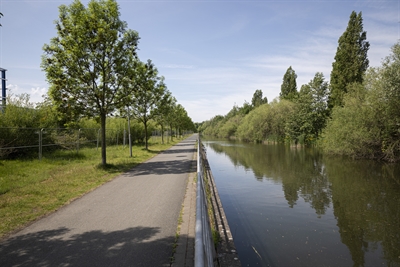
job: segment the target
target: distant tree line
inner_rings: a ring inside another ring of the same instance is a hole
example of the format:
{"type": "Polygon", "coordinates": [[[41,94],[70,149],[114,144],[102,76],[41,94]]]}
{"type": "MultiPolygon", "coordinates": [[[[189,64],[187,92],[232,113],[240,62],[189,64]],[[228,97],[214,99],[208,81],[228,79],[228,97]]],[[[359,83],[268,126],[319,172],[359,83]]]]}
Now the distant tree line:
{"type": "Polygon", "coordinates": [[[357,158],[365,158],[385,160],[391,162],[400,161],[400,86],[400,43],[393,45],[391,54],[383,61],[381,68],[369,68],[369,61],[367,55],[369,48],[369,43],[366,39],[366,33],[363,29],[362,14],[352,11],[347,28],[338,41],[338,47],[332,67],[330,83],[325,80],[323,73],[317,72],[312,80],[297,90],[296,79],[297,75],[290,65],[283,77],[279,98],[275,99],[269,103],[262,99],[262,90],[257,90],[254,94],[252,103],[245,102],[242,107],[235,106],[224,116],[216,116],[209,120],[199,124],[198,128],[203,134],[224,137],[231,137],[252,142],[283,142],[296,145],[319,145],[328,153],[348,155],[357,158]]]}
{"type": "Polygon", "coordinates": [[[0,127],[60,127],[79,128],[90,119],[94,120],[96,126],[100,128],[102,149],[102,165],[106,165],[106,125],[111,124],[119,117],[131,118],[143,125],[144,139],[146,150],[148,146],[149,133],[156,127],[174,129],[179,132],[185,130],[195,130],[195,126],[185,110],[176,100],[166,86],[164,77],[160,76],[157,69],[151,61],[144,62],[140,61],[136,53],[139,40],[139,36],[137,32],[127,28],[127,23],[119,18],[120,14],[118,3],[114,0],[91,0],[86,8],[79,0],[75,0],[72,4],[59,6],[59,19],[55,21],[57,36],[51,39],[49,44],[45,44],[43,48],[44,52],[41,66],[45,73],[50,86],[47,97],[44,102],[36,106],[29,103],[29,96],[25,95],[17,96],[15,100],[9,99],[4,113],[0,114],[0,127]]]}

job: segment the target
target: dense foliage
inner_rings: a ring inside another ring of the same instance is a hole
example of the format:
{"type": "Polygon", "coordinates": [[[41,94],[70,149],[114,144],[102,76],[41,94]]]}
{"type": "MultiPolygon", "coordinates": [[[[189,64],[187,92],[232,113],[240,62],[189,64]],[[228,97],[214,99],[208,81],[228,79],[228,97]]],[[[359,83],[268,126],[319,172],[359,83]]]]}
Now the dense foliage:
{"type": "Polygon", "coordinates": [[[339,154],[345,154],[357,157],[362,157],[378,159],[383,159],[389,161],[400,161],[400,108],[400,43],[393,46],[391,55],[386,58],[380,68],[370,68],[366,75],[362,84],[353,84],[348,87],[349,91],[344,97],[344,103],[343,107],[335,107],[332,112],[332,117],[329,121],[323,135],[322,146],[326,151],[339,154]]]}

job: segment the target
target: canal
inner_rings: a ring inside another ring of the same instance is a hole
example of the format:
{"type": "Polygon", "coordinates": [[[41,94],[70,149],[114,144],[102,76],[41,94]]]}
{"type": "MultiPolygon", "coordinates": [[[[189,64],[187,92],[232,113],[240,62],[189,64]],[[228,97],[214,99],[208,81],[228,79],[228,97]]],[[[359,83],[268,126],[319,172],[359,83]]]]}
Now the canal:
{"type": "Polygon", "coordinates": [[[318,149],[308,148],[298,148],[280,145],[251,144],[224,140],[202,139],[207,151],[207,156],[241,261],[243,266],[400,266],[400,165],[328,156],[322,155],[318,149]]]}

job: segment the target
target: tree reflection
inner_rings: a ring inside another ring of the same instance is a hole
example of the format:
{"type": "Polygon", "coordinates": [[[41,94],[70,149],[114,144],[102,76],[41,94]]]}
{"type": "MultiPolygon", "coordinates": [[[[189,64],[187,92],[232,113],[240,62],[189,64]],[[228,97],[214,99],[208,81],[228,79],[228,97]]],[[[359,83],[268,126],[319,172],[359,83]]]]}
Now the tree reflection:
{"type": "Polygon", "coordinates": [[[290,208],[294,208],[300,197],[309,203],[319,217],[323,216],[331,205],[337,222],[342,243],[348,247],[355,267],[370,265],[365,259],[365,254],[376,251],[388,266],[400,266],[400,165],[387,165],[370,161],[357,161],[335,157],[323,157],[317,149],[307,148],[295,148],[279,145],[242,144],[238,145],[231,144],[211,143],[208,145],[218,153],[226,154],[235,166],[243,166],[253,171],[257,180],[261,182],[266,179],[281,183],[285,198],[290,208]]]}
{"type": "Polygon", "coordinates": [[[225,153],[230,159],[235,166],[243,166],[247,169],[252,169],[257,180],[261,181],[264,179],[271,179],[282,183],[285,199],[287,200],[289,207],[293,208],[296,204],[300,195],[305,201],[309,203],[319,216],[323,215],[330,204],[331,193],[329,183],[325,173],[325,169],[322,163],[320,154],[317,150],[313,149],[294,148],[280,145],[261,145],[257,144],[239,145],[224,145],[220,143],[210,143],[211,148],[218,153],[225,153]]]}
{"type": "Polygon", "coordinates": [[[340,159],[330,159],[326,161],[328,177],[332,183],[332,197],[334,208],[334,214],[337,220],[337,224],[340,229],[340,233],[342,241],[349,248],[355,266],[365,266],[365,253],[371,250],[377,250],[377,242],[382,246],[384,257],[387,261],[389,266],[399,266],[400,262],[400,236],[399,232],[400,228],[400,186],[388,175],[398,166],[394,165],[390,166],[368,161],[347,161],[340,159]]]}

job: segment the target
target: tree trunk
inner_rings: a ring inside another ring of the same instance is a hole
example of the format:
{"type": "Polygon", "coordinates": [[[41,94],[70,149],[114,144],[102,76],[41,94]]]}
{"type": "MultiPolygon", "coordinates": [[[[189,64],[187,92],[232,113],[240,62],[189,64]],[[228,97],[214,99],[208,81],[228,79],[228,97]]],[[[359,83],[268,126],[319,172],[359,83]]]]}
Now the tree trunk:
{"type": "Polygon", "coordinates": [[[148,150],[148,140],[147,136],[148,138],[147,127],[147,121],[144,121],[145,136],[145,149],[148,150]]]}
{"type": "Polygon", "coordinates": [[[102,114],[100,115],[101,119],[101,150],[102,162],[102,166],[105,167],[107,163],[106,162],[106,114],[102,114]]]}
{"type": "Polygon", "coordinates": [[[162,144],[164,144],[164,128],[162,124],[161,127],[161,132],[162,140],[162,144]]]}

